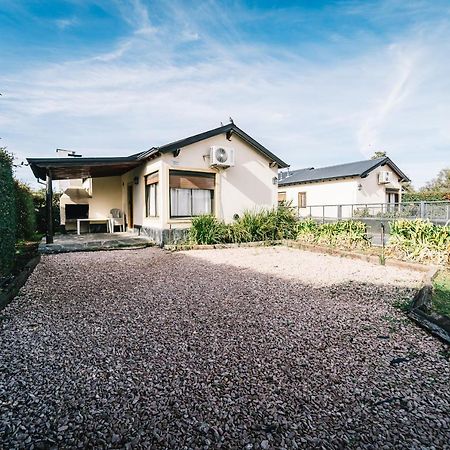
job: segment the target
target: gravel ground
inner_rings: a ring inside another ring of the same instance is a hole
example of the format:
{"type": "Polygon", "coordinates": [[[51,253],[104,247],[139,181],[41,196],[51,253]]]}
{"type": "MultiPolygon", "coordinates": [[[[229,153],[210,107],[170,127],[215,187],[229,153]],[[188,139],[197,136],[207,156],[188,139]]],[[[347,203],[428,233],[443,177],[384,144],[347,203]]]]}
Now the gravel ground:
{"type": "Polygon", "coordinates": [[[44,257],[15,301],[4,310],[0,325],[0,445],[4,448],[80,448],[261,449],[298,448],[437,449],[450,448],[450,369],[444,346],[408,321],[392,304],[410,294],[419,277],[414,273],[290,249],[270,248],[171,253],[157,249],[53,255],[44,257]]]}

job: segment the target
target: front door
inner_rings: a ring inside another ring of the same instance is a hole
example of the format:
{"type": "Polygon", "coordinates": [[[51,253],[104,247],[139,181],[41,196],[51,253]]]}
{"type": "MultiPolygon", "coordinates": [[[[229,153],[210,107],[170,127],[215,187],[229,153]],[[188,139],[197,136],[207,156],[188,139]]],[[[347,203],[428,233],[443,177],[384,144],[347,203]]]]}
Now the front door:
{"type": "Polygon", "coordinates": [[[127,187],[127,209],[128,217],[127,226],[128,228],[132,228],[134,227],[133,214],[133,186],[134,185],[130,184],[127,187]]]}

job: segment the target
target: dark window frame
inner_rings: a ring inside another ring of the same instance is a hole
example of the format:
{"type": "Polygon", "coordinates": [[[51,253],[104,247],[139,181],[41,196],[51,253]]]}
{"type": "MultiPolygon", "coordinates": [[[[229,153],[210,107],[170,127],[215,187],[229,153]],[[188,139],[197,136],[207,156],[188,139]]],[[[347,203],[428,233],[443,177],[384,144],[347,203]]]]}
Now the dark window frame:
{"type": "Polygon", "coordinates": [[[200,216],[202,214],[190,215],[172,215],[172,202],[171,189],[181,189],[186,191],[190,191],[190,210],[193,211],[193,202],[194,200],[193,191],[200,190],[210,191],[210,203],[211,215],[215,215],[215,194],[216,174],[209,172],[198,172],[190,170],[181,170],[171,169],[169,172],[169,219],[189,219],[200,216]],[[184,188],[174,188],[170,186],[170,173],[177,175],[176,174],[190,175],[196,177],[196,176],[201,177],[212,178],[214,181],[214,189],[206,189],[184,188]]]}
{"type": "Polygon", "coordinates": [[[144,178],[145,182],[145,191],[144,195],[145,207],[145,214],[147,218],[155,218],[159,217],[158,199],[159,183],[159,175],[158,171],[146,175],[144,178]],[[150,190],[154,185],[154,198],[155,214],[150,216],[149,200],[150,190]],[[156,175],[158,176],[158,181],[148,184],[147,179],[156,175]]]}

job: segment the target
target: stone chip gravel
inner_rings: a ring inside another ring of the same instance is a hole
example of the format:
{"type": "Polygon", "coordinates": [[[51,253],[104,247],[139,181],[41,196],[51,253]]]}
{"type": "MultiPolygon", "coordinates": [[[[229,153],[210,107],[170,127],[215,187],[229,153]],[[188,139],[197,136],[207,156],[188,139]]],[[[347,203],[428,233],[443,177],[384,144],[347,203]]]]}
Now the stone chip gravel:
{"type": "Polygon", "coordinates": [[[7,448],[62,449],[66,448],[273,449],[319,448],[332,449],[437,449],[450,448],[450,372],[447,347],[407,320],[393,304],[413,294],[422,275],[415,272],[290,249],[276,248],[245,248],[169,253],[157,248],[44,256],[18,297],[0,313],[0,447],[7,448]]]}

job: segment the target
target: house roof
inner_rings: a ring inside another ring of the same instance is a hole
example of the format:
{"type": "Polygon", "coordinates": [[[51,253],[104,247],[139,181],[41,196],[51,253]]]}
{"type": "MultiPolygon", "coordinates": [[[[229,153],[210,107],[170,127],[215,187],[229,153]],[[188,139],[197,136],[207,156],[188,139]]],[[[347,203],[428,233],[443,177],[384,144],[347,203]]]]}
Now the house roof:
{"type": "Polygon", "coordinates": [[[145,159],[153,157],[163,153],[173,152],[189,145],[223,133],[227,133],[227,139],[231,139],[234,134],[238,135],[258,152],[262,154],[275,163],[281,168],[287,168],[287,164],[234,124],[234,122],[226,125],[176,141],[157,147],[153,147],[147,150],[125,157],[109,157],[87,158],[81,157],[75,158],[71,157],[67,158],[26,158],[36,178],[45,179],[48,172],[50,172],[55,180],[60,179],[94,177],[120,175],[141,164],[145,159]]]}
{"type": "Polygon", "coordinates": [[[288,185],[309,183],[343,178],[358,177],[364,178],[377,167],[387,165],[398,174],[402,181],[409,181],[408,177],[391,161],[389,157],[383,157],[374,159],[359,161],[337,165],[319,168],[308,168],[291,171],[287,177],[279,180],[279,185],[282,186],[288,185]]]}

